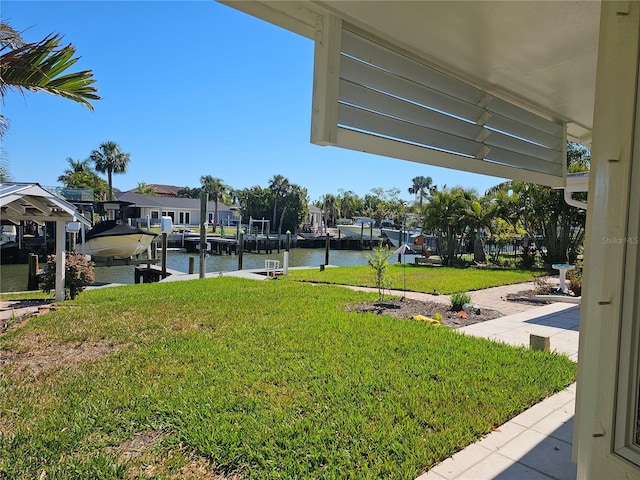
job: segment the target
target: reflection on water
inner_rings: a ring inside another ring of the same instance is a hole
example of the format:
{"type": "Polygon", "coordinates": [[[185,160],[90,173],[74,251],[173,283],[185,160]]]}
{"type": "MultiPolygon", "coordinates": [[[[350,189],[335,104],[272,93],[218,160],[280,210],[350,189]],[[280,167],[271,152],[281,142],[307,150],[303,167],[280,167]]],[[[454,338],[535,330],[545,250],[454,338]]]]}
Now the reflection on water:
{"type": "MultiPolygon", "coordinates": [[[[5,292],[26,290],[28,269],[26,264],[18,265],[0,265],[0,291],[5,292]]],[[[111,267],[95,267],[96,283],[113,283],[134,284],[134,266],[113,266],[111,267]]],[[[325,249],[307,249],[297,248],[291,250],[289,256],[289,267],[318,265],[325,264],[325,249]]],[[[335,250],[330,250],[329,264],[342,266],[366,264],[371,251],[335,250]]],[[[189,257],[194,257],[195,273],[199,273],[199,256],[195,254],[188,254],[169,250],[167,257],[167,268],[188,273],[189,257]]],[[[207,258],[206,267],[207,273],[223,271],[233,271],[238,269],[238,257],[234,255],[215,256],[211,255],[207,258]]],[[[249,269],[264,268],[266,259],[279,260],[282,267],[284,262],[284,250],[279,254],[275,251],[271,254],[243,253],[243,269],[249,269]]]]}

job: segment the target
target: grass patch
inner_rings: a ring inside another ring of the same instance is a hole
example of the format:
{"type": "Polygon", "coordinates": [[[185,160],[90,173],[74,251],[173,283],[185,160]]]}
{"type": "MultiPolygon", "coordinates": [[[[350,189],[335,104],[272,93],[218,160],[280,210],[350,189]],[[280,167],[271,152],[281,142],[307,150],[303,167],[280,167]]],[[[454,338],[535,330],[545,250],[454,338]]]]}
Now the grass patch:
{"type": "Polygon", "coordinates": [[[53,292],[46,293],[41,291],[30,291],[11,293],[0,293],[0,301],[25,300],[53,300],[56,294],[53,292]]]}
{"type": "Polygon", "coordinates": [[[33,319],[12,336],[0,337],[0,356],[15,356],[0,368],[0,478],[39,478],[45,471],[48,478],[133,478],[152,471],[164,478],[180,478],[195,467],[248,479],[331,478],[379,478],[412,479],[537,402],[574,381],[576,366],[567,357],[497,344],[417,322],[343,311],[344,304],[373,300],[375,296],[338,287],[309,285],[285,281],[260,282],[223,277],[198,281],[137,285],[87,291],[59,310],[33,319]],[[97,351],[85,361],[61,362],[34,371],[18,353],[32,359],[48,348],[97,351]],[[139,456],[122,454],[141,437],[154,440],[137,449],[139,456]]]}
{"type": "MultiPolygon", "coordinates": [[[[391,263],[386,273],[391,283],[391,289],[404,289],[406,275],[406,290],[418,292],[429,293],[436,291],[441,294],[448,294],[478,290],[486,288],[531,281],[540,273],[527,270],[513,270],[417,266],[410,264],[391,263]]],[[[326,268],[323,272],[317,269],[297,270],[289,270],[288,279],[298,281],[370,287],[376,287],[376,278],[370,266],[361,265],[344,267],[326,268]]]]}

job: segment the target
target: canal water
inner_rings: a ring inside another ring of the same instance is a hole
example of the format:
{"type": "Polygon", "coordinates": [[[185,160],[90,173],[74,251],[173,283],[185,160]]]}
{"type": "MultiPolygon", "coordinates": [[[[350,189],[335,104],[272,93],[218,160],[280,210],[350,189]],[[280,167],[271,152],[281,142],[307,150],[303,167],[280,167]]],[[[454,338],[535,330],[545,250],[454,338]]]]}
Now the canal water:
{"type": "MultiPolygon", "coordinates": [[[[28,268],[26,264],[9,264],[0,266],[0,292],[25,291],[27,284],[28,268]]],[[[110,267],[95,267],[96,283],[111,283],[134,284],[134,266],[114,266],[110,267]]],[[[318,266],[325,263],[325,249],[310,249],[297,248],[289,250],[289,267],[304,266],[318,266]]],[[[367,264],[367,256],[373,253],[368,250],[359,251],[349,250],[330,250],[329,261],[330,265],[345,266],[367,264]]],[[[265,268],[265,260],[279,260],[281,268],[284,264],[284,249],[278,254],[275,249],[271,254],[243,253],[243,270],[265,268]]],[[[238,270],[238,257],[234,255],[209,255],[206,262],[206,273],[238,270]]],[[[199,255],[169,250],[167,256],[167,268],[187,273],[190,256],[195,259],[195,273],[199,273],[199,255]]]]}

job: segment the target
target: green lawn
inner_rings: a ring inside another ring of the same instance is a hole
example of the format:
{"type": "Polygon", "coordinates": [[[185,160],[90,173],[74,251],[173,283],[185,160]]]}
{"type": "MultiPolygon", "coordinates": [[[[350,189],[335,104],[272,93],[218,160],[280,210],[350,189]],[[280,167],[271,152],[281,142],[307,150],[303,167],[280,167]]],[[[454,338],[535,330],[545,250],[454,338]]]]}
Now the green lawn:
{"type": "Polygon", "coordinates": [[[228,475],[235,472],[247,479],[381,479],[412,479],[538,401],[575,381],[576,366],[567,357],[497,344],[418,322],[344,311],[342,305],[376,297],[339,287],[284,281],[261,282],[223,277],[214,279],[108,288],[84,292],[65,308],[33,319],[21,329],[0,336],[0,358],[18,350],[24,354],[0,367],[0,478],[24,479],[41,478],[198,478],[204,468],[228,475]],[[64,361],[43,368],[37,361],[45,345],[45,351],[65,352],[64,361]]]}
{"type": "MultiPolygon", "coordinates": [[[[416,266],[412,264],[390,263],[388,269],[388,276],[391,281],[391,289],[403,289],[406,281],[406,290],[411,291],[430,293],[436,291],[441,294],[449,294],[459,292],[465,292],[498,286],[531,281],[540,273],[527,270],[506,270],[498,269],[441,267],[427,266],[416,266]]],[[[323,272],[318,269],[298,270],[289,270],[288,279],[308,282],[375,287],[376,278],[372,269],[367,265],[359,266],[337,267],[326,268],[323,272]]]]}

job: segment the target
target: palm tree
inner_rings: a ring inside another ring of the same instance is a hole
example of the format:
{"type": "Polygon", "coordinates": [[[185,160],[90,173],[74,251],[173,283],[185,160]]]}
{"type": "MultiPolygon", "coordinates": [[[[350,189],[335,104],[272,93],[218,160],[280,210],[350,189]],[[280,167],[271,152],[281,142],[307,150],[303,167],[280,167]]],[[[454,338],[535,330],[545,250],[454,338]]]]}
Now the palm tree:
{"type": "Polygon", "coordinates": [[[469,223],[471,228],[475,231],[475,235],[473,247],[474,251],[474,262],[479,263],[483,263],[487,260],[484,250],[484,245],[482,237],[483,228],[489,226],[494,216],[494,211],[491,207],[490,201],[488,197],[483,198],[471,198],[466,210],[466,218],[469,223]]]}
{"type": "Polygon", "coordinates": [[[432,186],[433,181],[431,177],[417,176],[412,179],[412,186],[408,189],[408,193],[414,195],[418,198],[420,210],[422,210],[423,202],[423,198],[427,196],[427,192],[431,192],[432,186]]]}
{"type": "Polygon", "coordinates": [[[178,190],[177,195],[177,197],[182,198],[200,198],[201,188],[197,187],[195,188],[187,187],[183,187],[182,189],[178,190]]]}
{"type": "Polygon", "coordinates": [[[63,183],[66,188],[89,189],[93,189],[93,196],[96,201],[103,200],[108,188],[105,180],[99,177],[89,164],[90,160],[78,160],[68,157],[66,160],[70,167],[65,170],[63,174],[58,177],[57,181],[63,183]]]}
{"type": "Polygon", "coordinates": [[[226,194],[228,187],[223,183],[221,179],[213,177],[210,175],[201,176],[200,180],[202,185],[202,191],[208,193],[209,199],[214,201],[215,208],[214,213],[213,231],[215,234],[218,220],[218,202],[223,200],[226,198],[226,194]]]}
{"type": "Polygon", "coordinates": [[[156,196],[156,192],[154,188],[143,181],[139,181],[137,187],[138,194],[148,196],[156,196]]]}
{"type": "Polygon", "coordinates": [[[113,193],[112,174],[125,173],[130,159],[130,155],[121,151],[119,145],[112,141],[101,143],[99,150],[94,150],[89,157],[95,164],[97,171],[101,173],[107,173],[108,179],[109,201],[113,201],[113,193]]]}
{"type": "Polygon", "coordinates": [[[273,228],[277,223],[277,212],[279,200],[282,197],[290,190],[291,185],[288,179],[281,175],[277,174],[272,177],[269,182],[269,189],[272,193],[274,197],[274,202],[272,222],[273,228]]]}
{"type": "MultiPolygon", "coordinates": [[[[2,73],[0,77],[0,100],[3,100],[8,90],[13,89],[20,91],[41,91],[73,100],[93,110],[91,101],[100,99],[94,86],[95,81],[91,69],[73,73],[64,73],[77,62],[78,57],[74,58],[75,48],[70,44],[61,48],[62,35],[49,35],[40,41],[28,43],[24,41],[20,33],[3,20],[0,24],[0,69],[2,73]]],[[[7,119],[0,113],[0,138],[7,129],[7,119]]]]}
{"type": "Polygon", "coordinates": [[[81,160],[75,160],[68,156],[66,160],[70,167],[66,169],[62,175],[58,177],[58,182],[66,183],[66,181],[71,175],[79,173],[81,174],[90,173],[93,171],[89,163],[89,159],[81,160]]]}
{"type": "Polygon", "coordinates": [[[459,188],[451,190],[445,189],[436,193],[425,206],[422,212],[424,226],[433,232],[436,238],[436,245],[438,253],[441,257],[444,265],[452,265],[458,257],[463,234],[467,225],[465,221],[466,209],[469,204],[468,193],[459,188]]]}
{"type": "Polygon", "coordinates": [[[340,205],[340,214],[342,218],[350,218],[359,214],[360,208],[362,205],[362,201],[353,191],[340,189],[339,192],[338,198],[337,198],[340,205]]]}
{"type": "Polygon", "coordinates": [[[321,199],[321,207],[324,211],[325,221],[325,228],[331,227],[335,226],[336,219],[338,212],[338,202],[336,196],[332,194],[325,194],[321,199]]]}
{"type": "Polygon", "coordinates": [[[513,233],[516,234],[518,229],[517,226],[520,219],[520,213],[519,196],[517,192],[513,190],[511,182],[506,182],[497,185],[486,191],[485,196],[489,198],[492,218],[499,218],[503,220],[513,229],[513,233]]]}

